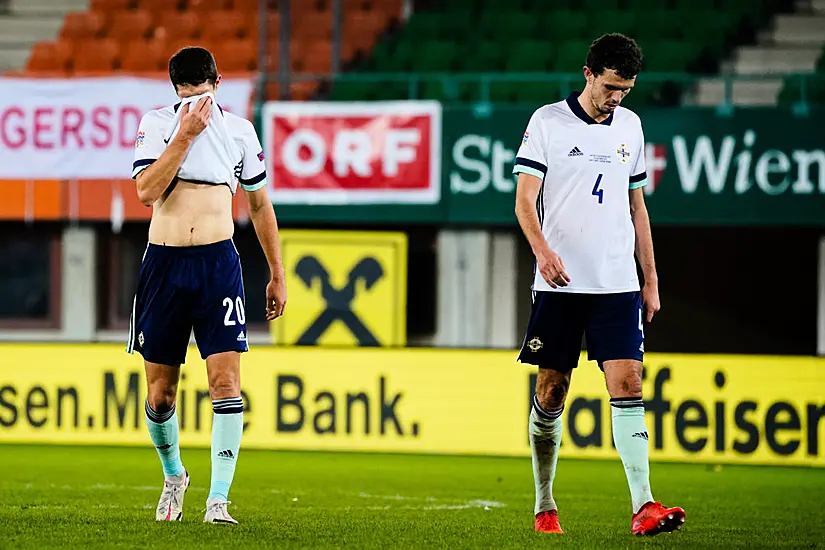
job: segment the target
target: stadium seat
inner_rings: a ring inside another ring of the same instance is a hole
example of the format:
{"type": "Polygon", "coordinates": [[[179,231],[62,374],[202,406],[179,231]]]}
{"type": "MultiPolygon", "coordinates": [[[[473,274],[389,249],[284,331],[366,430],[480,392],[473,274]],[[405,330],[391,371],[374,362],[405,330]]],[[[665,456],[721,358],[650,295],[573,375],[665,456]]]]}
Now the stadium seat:
{"type": "Polygon", "coordinates": [[[257,13],[259,8],[259,0],[234,0],[233,5],[233,9],[241,12],[247,15],[247,16],[251,16],[257,13]]]}
{"type": "Polygon", "coordinates": [[[508,72],[543,72],[552,70],[555,65],[555,49],[552,43],[532,40],[512,43],[505,62],[505,67],[508,72]]]}
{"type": "Polygon", "coordinates": [[[65,42],[38,42],[33,47],[25,69],[31,73],[51,73],[60,74],[67,73],[70,69],[70,63],[72,56],[72,49],[69,43],[65,42]]]}
{"type": "Polygon", "coordinates": [[[186,9],[195,11],[200,13],[230,9],[232,8],[232,4],[231,0],[185,0],[186,9]]]}
{"type": "Polygon", "coordinates": [[[296,44],[296,49],[299,53],[293,63],[293,70],[300,73],[327,74],[331,71],[331,43],[327,41],[317,41],[319,42],[301,43],[296,44]]]}
{"type": "Polygon", "coordinates": [[[112,14],[108,19],[107,28],[107,35],[111,38],[117,40],[121,43],[127,43],[134,40],[143,40],[147,38],[151,32],[152,28],[152,17],[148,12],[136,10],[137,11],[126,11],[112,14]]]}
{"type": "Polygon", "coordinates": [[[65,18],[59,35],[61,39],[68,40],[80,40],[101,37],[105,24],[105,18],[100,12],[70,12],[65,18]]]}
{"type": "Polygon", "coordinates": [[[137,0],[137,8],[149,12],[155,21],[163,14],[170,12],[176,12],[180,10],[181,4],[180,0],[137,0]]]}
{"type": "Polygon", "coordinates": [[[332,37],[332,28],[333,24],[331,12],[306,11],[294,14],[292,18],[293,26],[293,35],[299,42],[318,41],[329,41],[332,37]]]}
{"type": "Polygon", "coordinates": [[[257,67],[257,49],[255,43],[250,39],[235,39],[221,41],[211,44],[210,48],[214,55],[220,71],[224,73],[244,73],[254,71],[257,67]]]}
{"type": "Polygon", "coordinates": [[[132,0],[91,0],[89,10],[105,14],[121,12],[131,8],[132,0]]]}
{"type": "Polygon", "coordinates": [[[220,11],[206,12],[199,16],[199,26],[201,30],[201,37],[206,41],[215,41],[236,39],[251,36],[250,29],[250,18],[239,11],[234,11],[224,10],[220,11]]]}
{"type": "Polygon", "coordinates": [[[111,72],[118,68],[119,58],[118,60],[119,50],[118,43],[113,39],[97,39],[74,42],[72,47],[73,55],[73,71],[77,74],[101,74],[111,72]]]}
{"type": "Polygon", "coordinates": [[[154,37],[158,39],[173,39],[173,38],[190,40],[198,36],[200,31],[198,18],[193,12],[188,12],[168,11],[160,15],[160,18],[156,20],[156,26],[154,30],[154,37]]]}
{"type": "Polygon", "coordinates": [[[454,42],[446,41],[431,41],[421,44],[413,59],[412,65],[412,69],[418,72],[449,72],[453,70],[455,65],[457,54],[457,46],[454,42]]]}
{"type": "Polygon", "coordinates": [[[139,74],[163,72],[167,69],[167,65],[169,57],[167,54],[167,43],[162,40],[151,40],[149,41],[134,41],[127,44],[122,52],[121,59],[120,70],[123,72],[139,74]]]}

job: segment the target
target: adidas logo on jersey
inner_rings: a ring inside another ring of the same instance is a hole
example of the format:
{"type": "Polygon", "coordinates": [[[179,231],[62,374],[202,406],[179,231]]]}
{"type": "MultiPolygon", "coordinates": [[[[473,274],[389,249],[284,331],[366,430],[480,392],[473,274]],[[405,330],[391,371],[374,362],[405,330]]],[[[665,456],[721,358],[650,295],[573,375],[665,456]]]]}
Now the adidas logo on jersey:
{"type": "Polygon", "coordinates": [[[218,457],[234,459],[234,455],[232,451],[230,450],[223,450],[225,451],[220,451],[217,455],[218,457]]]}
{"type": "Polygon", "coordinates": [[[568,157],[572,157],[583,156],[583,154],[578,147],[575,147],[569,152],[568,157]]]}
{"type": "Polygon", "coordinates": [[[244,331],[241,331],[238,336],[237,339],[237,341],[241,342],[242,341],[246,341],[247,339],[244,331]]]}

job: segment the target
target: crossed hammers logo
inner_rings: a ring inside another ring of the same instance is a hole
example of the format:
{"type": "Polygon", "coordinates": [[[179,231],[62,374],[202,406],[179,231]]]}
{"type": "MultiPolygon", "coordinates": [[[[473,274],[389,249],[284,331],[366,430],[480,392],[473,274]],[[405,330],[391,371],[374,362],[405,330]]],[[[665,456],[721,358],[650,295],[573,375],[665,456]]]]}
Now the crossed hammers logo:
{"type": "Polygon", "coordinates": [[[316,279],[320,280],[322,297],[326,303],[326,307],[299,338],[297,345],[314,345],[325,331],[337,320],[343,322],[357,339],[359,346],[380,346],[375,337],[352,310],[357,281],[363,281],[367,290],[371,289],[384,275],[384,271],[378,261],[372,257],[364,257],[349,271],[347,283],[341,288],[335,288],[331,283],[329,273],[316,257],[307,255],[301,258],[296,265],[295,272],[307,287],[311,288],[316,279]]]}

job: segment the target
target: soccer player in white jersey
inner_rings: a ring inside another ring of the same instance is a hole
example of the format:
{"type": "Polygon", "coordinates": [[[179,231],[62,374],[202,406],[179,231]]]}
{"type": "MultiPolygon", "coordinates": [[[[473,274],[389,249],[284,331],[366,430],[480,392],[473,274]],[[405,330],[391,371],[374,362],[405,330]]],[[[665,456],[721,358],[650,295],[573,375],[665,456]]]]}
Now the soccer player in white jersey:
{"type": "Polygon", "coordinates": [[[191,480],[180,458],[178,417],[175,408],[180,366],[184,362],[192,329],[202,358],[206,361],[213,412],[211,453],[212,473],[204,522],[237,524],[227,511],[228,495],[239,453],[243,426],[243,403],[240,390],[240,354],[248,350],[246,330],[245,303],[240,259],[232,241],[234,230],[232,203],[239,181],[247,196],[250,216],[270,268],[271,278],[266,288],[266,320],[281,316],[287,300],[276,218],[267,191],[263,152],[252,123],[213,104],[220,79],[213,56],[207,49],[183,48],[169,60],[170,79],[181,101],[173,106],[151,111],[142,118],[136,143],[133,174],[141,203],[153,207],[146,251],[140,269],[127,351],[139,351],[144,359],[147,382],[146,423],[166,477],[155,516],[158,521],[182,520],[183,498],[191,480]],[[204,174],[195,181],[191,174],[204,174]]]}
{"type": "Polygon", "coordinates": [[[592,42],[583,68],[586,84],[581,93],[574,92],[566,100],[543,106],[532,114],[514,164],[517,177],[516,216],[536,258],[532,309],[519,361],[540,367],[529,422],[529,435],[536,492],[535,529],[541,532],[562,533],[552,489],[562,431],[562,415],[573,368],[577,366],[584,334],[589,359],[597,361],[604,374],[611,405],[614,442],[624,466],[632,500],[631,533],[648,535],[677,530],[686,518],[682,508],[668,508],[653,499],[649,482],[648,441],[642,397],[643,321],[650,322],[660,306],[651,231],[642,188],[646,183],[644,137],[639,116],[619,104],[633,86],[642,64],[642,52],[633,40],[620,34],[607,34],[592,42]],[[644,286],[640,290],[633,250],[643,270],[644,286]]]}

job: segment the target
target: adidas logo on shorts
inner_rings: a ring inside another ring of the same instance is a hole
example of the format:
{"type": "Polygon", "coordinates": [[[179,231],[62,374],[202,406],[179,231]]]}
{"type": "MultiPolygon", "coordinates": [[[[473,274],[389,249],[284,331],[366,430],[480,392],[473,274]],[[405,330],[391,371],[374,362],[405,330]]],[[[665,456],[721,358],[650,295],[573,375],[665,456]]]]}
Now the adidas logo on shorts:
{"type": "Polygon", "coordinates": [[[244,331],[241,331],[238,336],[236,340],[240,342],[245,341],[243,342],[247,341],[246,335],[245,335],[244,331]]]}
{"type": "Polygon", "coordinates": [[[569,152],[568,157],[572,157],[583,156],[583,154],[578,147],[575,147],[569,152]]]}

